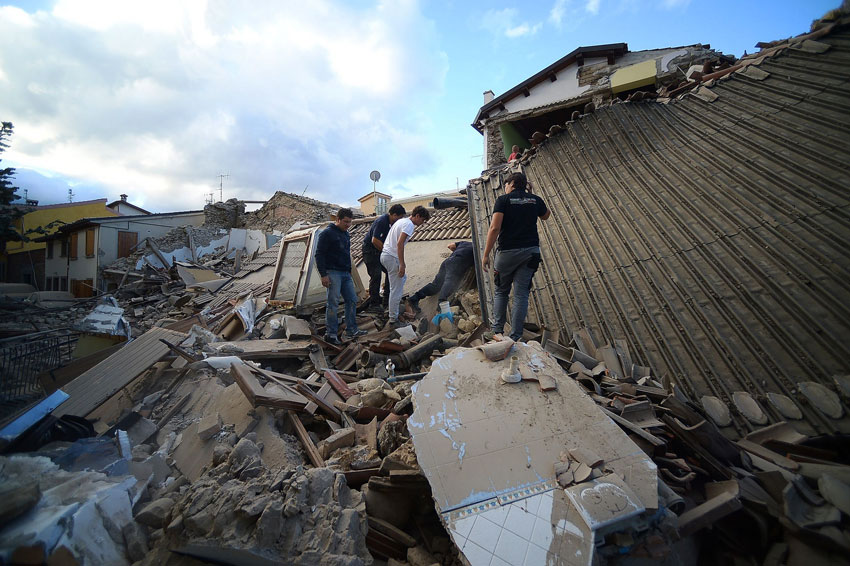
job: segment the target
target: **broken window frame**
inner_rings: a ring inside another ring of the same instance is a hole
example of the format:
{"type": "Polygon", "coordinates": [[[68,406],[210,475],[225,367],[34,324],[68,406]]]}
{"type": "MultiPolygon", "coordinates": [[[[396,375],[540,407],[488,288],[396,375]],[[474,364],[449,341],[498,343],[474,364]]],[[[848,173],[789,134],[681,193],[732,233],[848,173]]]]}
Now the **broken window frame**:
{"type": "Polygon", "coordinates": [[[276,264],[275,271],[268,300],[268,304],[274,306],[292,307],[297,303],[305,273],[305,266],[308,265],[308,259],[312,256],[313,249],[315,245],[313,239],[314,230],[305,234],[301,232],[296,232],[283,240],[280,247],[276,264]],[[306,247],[299,271],[299,275],[294,294],[291,299],[284,299],[278,296],[278,288],[281,272],[283,268],[283,261],[286,255],[287,250],[292,243],[306,242],[306,247]]]}
{"type": "MultiPolygon", "coordinates": [[[[321,304],[326,298],[326,291],[322,288],[321,297],[315,297],[313,301],[310,296],[311,286],[315,278],[319,276],[315,263],[315,252],[318,241],[318,233],[328,225],[323,224],[322,225],[304,229],[292,233],[286,236],[280,246],[268,302],[269,306],[281,306],[285,308],[296,307],[299,314],[321,304]],[[290,243],[304,240],[307,239],[306,251],[299,272],[299,278],[293,300],[283,299],[276,295],[281,272],[283,266],[282,262],[286,249],[290,243]]],[[[362,298],[365,288],[353,261],[351,273],[358,299],[362,298]]]]}

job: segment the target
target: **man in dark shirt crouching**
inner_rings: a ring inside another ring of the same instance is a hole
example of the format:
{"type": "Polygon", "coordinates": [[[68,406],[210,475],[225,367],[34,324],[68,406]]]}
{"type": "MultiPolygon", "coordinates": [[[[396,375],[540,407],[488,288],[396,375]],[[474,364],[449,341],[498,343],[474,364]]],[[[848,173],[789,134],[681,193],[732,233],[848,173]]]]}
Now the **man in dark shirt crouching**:
{"type": "Polygon", "coordinates": [[[439,302],[446,301],[458,288],[466,272],[474,264],[474,255],[472,243],[467,241],[459,241],[446,246],[453,252],[447,259],[443,261],[434,280],[426,285],[409,297],[408,302],[416,313],[420,312],[419,301],[427,297],[437,294],[439,302]]]}

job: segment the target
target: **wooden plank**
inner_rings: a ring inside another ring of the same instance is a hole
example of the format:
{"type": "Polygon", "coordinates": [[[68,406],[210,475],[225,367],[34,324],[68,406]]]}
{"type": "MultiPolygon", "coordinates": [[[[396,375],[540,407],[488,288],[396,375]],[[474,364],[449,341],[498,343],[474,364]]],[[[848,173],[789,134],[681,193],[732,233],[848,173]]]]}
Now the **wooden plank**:
{"type": "Polygon", "coordinates": [[[318,389],[322,385],[314,380],[313,381],[307,380],[257,367],[252,367],[251,370],[256,373],[258,373],[271,381],[290,386],[300,383],[304,383],[318,389]]]}
{"type": "Polygon", "coordinates": [[[327,360],[321,347],[315,347],[317,348],[312,348],[309,354],[309,358],[314,366],[315,371],[320,372],[324,370],[329,367],[327,360]]]}
{"type": "Polygon", "coordinates": [[[218,342],[209,344],[208,348],[212,349],[217,355],[236,355],[243,359],[259,359],[293,357],[305,357],[309,355],[309,349],[310,341],[297,341],[291,342],[284,339],[268,339],[266,340],[253,340],[229,342],[218,342]]]}
{"type": "Polygon", "coordinates": [[[202,358],[200,356],[196,356],[192,354],[180,347],[176,345],[171,343],[164,339],[159,340],[166,345],[170,350],[190,363],[193,363],[201,360],[202,358]]]}
{"type": "Polygon", "coordinates": [[[298,384],[295,389],[301,394],[317,405],[319,409],[337,423],[342,423],[342,417],[340,411],[317,394],[313,392],[311,388],[303,384],[298,384]]]}
{"type": "Polygon", "coordinates": [[[163,265],[165,269],[170,269],[171,265],[166,259],[152,238],[147,238],[147,243],[151,248],[154,253],[163,265]]]}
{"type": "Polygon", "coordinates": [[[192,261],[197,262],[198,261],[197,252],[193,234],[192,226],[186,226],[185,228],[188,238],[189,245],[192,256],[192,261]]]}
{"type": "Polygon", "coordinates": [[[231,375],[235,380],[242,391],[253,407],[256,407],[256,400],[258,396],[263,397],[265,392],[257,379],[246,365],[234,362],[231,366],[231,375]]]}
{"type": "Polygon", "coordinates": [[[368,516],[367,521],[370,530],[375,530],[401,544],[408,548],[412,548],[416,546],[416,539],[397,527],[388,522],[373,516],[368,516]]]}
{"type": "Polygon", "coordinates": [[[295,430],[296,435],[300,440],[311,463],[316,467],[324,467],[324,462],[316,447],[298,416],[291,411],[287,411],[287,416],[289,419],[295,430]]]}
{"type": "Polygon", "coordinates": [[[351,470],[343,472],[346,478],[346,481],[349,487],[358,488],[368,481],[372,477],[380,474],[380,468],[368,468],[361,470],[351,470]]]}
{"type": "Polygon", "coordinates": [[[153,328],[140,337],[126,345],[120,350],[70,382],[63,390],[70,395],[69,399],[53,413],[55,416],[72,415],[84,417],[98,407],[158,361],[170,353],[169,348],[160,342],[160,337],[176,342],[185,340],[185,334],[161,328],[153,328]]]}

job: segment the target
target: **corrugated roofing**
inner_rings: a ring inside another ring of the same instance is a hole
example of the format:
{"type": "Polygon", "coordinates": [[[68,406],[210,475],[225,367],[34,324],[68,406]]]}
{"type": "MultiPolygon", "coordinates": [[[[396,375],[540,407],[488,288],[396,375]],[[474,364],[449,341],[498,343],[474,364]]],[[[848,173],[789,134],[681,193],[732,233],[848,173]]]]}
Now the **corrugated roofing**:
{"type": "MultiPolygon", "coordinates": [[[[814,42],[795,40],[769,57],[670,103],[647,102],[614,104],[567,124],[562,132],[548,139],[525,165],[525,173],[552,210],[552,218],[540,223],[543,264],[534,281],[529,319],[561,331],[563,344],[578,330],[587,326],[598,345],[624,338],[636,363],[651,366],[656,376],[670,376],[697,404],[703,396],[717,396],[730,408],[738,434],[756,427],[735,408],[733,392],[752,393],[772,422],[790,420],[802,428],[822,432],[850,429],[847,417],[834,420],[801,393],[801,382],[814,382],[826,387],[832,399],[840,389],[832,376],[850,373],[850,142],[850,31],[845,23],[814,42]],[[777,395],[788,397],[804,418],[796,422],[780,405],[777,395]]],[[[500,180],[495,176],[471,186],[477,235],[483,243],[500,180]]],[[[492,301],[492,282],[486,281],[488,297],[492,301]]]]}
{"type": "Polygon", "coordinates": [[[266,266],[276,264],[280,248],[280,241],[278,241],[269,248],[257,255],[257,257],[245,263],[241,268],[239,272],[234,275],[235,278],[242,278],[249,274],[254,272],[266,266]]]}

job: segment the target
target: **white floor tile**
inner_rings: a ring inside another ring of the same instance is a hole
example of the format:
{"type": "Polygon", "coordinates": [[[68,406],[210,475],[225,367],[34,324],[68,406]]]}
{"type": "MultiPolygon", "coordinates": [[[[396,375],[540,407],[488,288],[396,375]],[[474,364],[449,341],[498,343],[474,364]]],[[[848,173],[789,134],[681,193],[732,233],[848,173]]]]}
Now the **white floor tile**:
{"type": "Polygon", "coordinates": [[[462,550],[463,553],[469,562],[471,566],[489,566],[492,559],[492,553],[476,544],[470,541],[467,541],[462,550]]]}
{"type": "Polygon", "coordinates": [[[497,525],[491,521],[483,514],[477,516],[474,524],[468,536],[468,540],[486,549],[494,549],[498,541],[500,535],[503,530],[501,526],[497,525]]]}
{"type": "Polygon", "coordinates": [[[528,541],[507,530],[503,530],[496,546],[494,554],[510,564],[517,566],[522,566],[524,561],[528,545],[528,541]]]}

